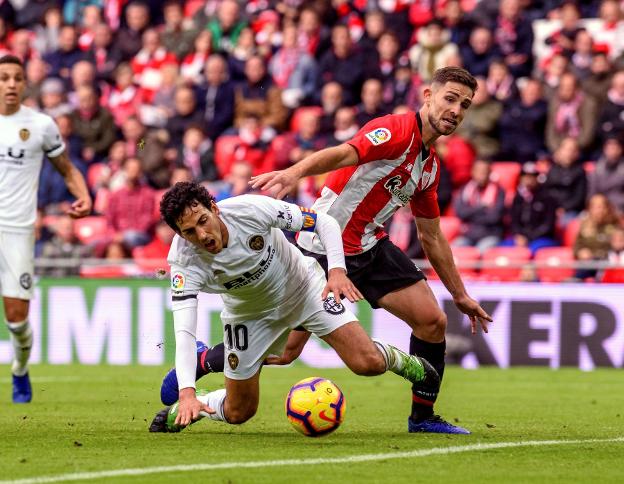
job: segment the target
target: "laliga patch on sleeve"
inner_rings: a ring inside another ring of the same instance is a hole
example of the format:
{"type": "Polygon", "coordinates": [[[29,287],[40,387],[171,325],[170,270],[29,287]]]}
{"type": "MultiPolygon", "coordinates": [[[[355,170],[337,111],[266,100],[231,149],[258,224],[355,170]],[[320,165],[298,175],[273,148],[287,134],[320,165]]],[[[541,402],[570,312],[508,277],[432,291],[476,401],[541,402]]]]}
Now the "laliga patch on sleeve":
{"type": "Polygon", "coordinates": [[[303,207],[299,207],[301,211],[303,218],[302,231],[306,231],[313,232],[315,228],[317,219],[317,215],[315,211],[308,208],[303,207]]]}
{"type": "Polygon", "coordinates": [[[385,143],[391,139],[391,133],[389,129],[381,127],[383,128],[378,128],[364,135],[372,144],[376,146],[385,143]]]}
{"type": "Polygon", "coordinates": [[[173,292],[175,293],[179,293],[183,292],[185,284],[185,279],[184,275],[180,272],[175,272],[172,276],[171,283],[173,292]]]}

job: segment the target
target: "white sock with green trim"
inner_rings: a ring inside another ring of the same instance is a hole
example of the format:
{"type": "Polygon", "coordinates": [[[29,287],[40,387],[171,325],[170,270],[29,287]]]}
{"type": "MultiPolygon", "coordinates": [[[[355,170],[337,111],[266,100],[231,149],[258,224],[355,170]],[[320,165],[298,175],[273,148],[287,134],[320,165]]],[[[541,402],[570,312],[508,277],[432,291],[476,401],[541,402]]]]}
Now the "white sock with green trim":
{"type": "Polygon", "coordinates": [[[28,320],[20,322],[10,322],[6,321],[7,328],[9,330],[14,351],[14,358],[12,366],[12,373],[16,376],[24,376],[28,371],[28,361],[30,356],[33,339],[33,332],[28,320]]]}
{"type": "Polygon", "coordinates": [[[207,414],[202,412],[202,415],[216,421],[222,421],[227,423],[224,414],[224,403],[226,395],[226,389],[221,389],[209,393],[205,395],[198,395],[197,398],[199,400],[215,411],[217,413],[211,414],[207,414]]]}

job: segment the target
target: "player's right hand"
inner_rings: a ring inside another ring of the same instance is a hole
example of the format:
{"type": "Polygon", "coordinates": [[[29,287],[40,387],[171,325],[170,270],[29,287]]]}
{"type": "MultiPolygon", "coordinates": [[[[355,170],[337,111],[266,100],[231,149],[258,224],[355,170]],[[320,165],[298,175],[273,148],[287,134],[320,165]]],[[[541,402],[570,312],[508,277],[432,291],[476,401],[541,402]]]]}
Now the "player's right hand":
{"type": "Polygon", "coordinates": [[[178,408],[178,414],[175,421],[175,424],[185,427],[200,418],[200,412],[208,414],[214,414],[215,411],[197,399],[196,397],[194,388],[185,388],[180,391],[180,397],[178,408]]]}
{"type": "Polygon", "coordinates": [[[249,183],[254,189],[260,189],[264,191],[269,191],[272,187],[278,190],[275,195],[276,199],[281,199],[285,196],[293,191],[297,186],[299,179],[300,178],[288,170],[281,170],[279,171],[274,171],[262,174],[252,177],[249,183]]]}
{"type": "Polygon", "coordinates": [[[82,218],[90,214],[92,209],[92,202],[91,198],[87,196],[88,197],[82,197],[77,199],[72,203],[71,207],[67,212],[68,215],[73,218],[82,218]]]}

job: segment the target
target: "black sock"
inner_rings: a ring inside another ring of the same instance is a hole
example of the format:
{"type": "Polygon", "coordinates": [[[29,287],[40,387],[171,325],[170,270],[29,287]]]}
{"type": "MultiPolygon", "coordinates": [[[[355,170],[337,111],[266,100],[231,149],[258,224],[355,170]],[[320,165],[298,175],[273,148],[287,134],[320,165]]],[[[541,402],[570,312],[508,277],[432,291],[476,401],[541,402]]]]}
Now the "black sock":
{"type": "Polygon", "coordinates": [[[224,369],[224,343],[220,343],[200,353],[199,363],[197,369],[197,379],[202,376],[208,373],[221,373],[224,369]]]}
{"type": "MultiPolygon", "coordinates": [[[[445,356],[446,342],[432,343],[421,340],[412,334],[410,338],[410,354],[419,356],[425,359],[435,368],[439,375],[441,382],[444,373],[445,363],[445,356]]],[[[421,421],[433,415],[433,401],[428,401],[419,397],[416,390],[416,384],[412,388],[413,397],[412,404],[412,413],[411,418],[415,421],[421,421]]]]}

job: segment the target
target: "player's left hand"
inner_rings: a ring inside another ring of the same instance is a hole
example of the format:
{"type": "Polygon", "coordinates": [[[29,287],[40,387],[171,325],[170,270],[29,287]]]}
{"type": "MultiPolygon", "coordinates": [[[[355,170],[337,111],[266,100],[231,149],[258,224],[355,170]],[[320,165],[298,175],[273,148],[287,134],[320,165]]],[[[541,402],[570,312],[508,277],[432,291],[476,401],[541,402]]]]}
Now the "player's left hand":
{"type": "Polygon", "coordinates": [[[185,388],[180,391],[180,398],[178,408],[178,414],[175,420],[175,424],[185,427],[200,418],[200,412],[211,414],[215,413],[215,411],[197,399],[195,395],[195,388],[185,388]]]}
{"type": "Polygon", "coordinates": [[[322,300],[326,299],[330,292],[332,292],[337,304],[341,303],[340,295],[344,295],[350,302],[355,302],[363,299],[362,295],[352,282],[347,276],[345,270],[341,268],[334,268],[329,270],[328,280],[322,294],[322,300]]]}
{"type": "Polygon", "coordinates": [[[485,311],[476,301],[466,294],[462,297],[454,298],[454,303],[462,313],[468,315],[471,323],[471,330],[472,334],[476,334],[477,328],[477,321],[485,333],[488,333],[488,323],[493,321],[492,317],[488,314],[485,311]]]}
{"type": "Polygon", "coordinates": [[[76,200],[72,203],[71,208],[67,212],[68,215],[73,218],[83,218],[91,213],[92,205],[92,201],[90,197],[83,197],[76,200]]]}

